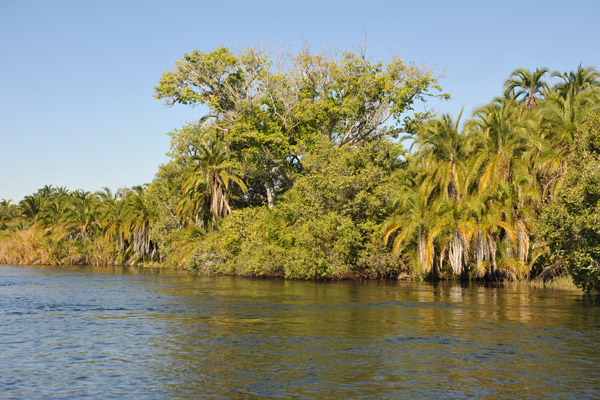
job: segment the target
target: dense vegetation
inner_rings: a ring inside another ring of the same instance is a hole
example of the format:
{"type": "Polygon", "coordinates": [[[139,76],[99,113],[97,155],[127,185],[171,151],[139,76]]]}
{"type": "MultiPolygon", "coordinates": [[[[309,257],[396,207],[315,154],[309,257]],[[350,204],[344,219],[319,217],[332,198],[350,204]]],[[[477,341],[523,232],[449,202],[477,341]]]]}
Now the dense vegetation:
{"type": "Polygon", "coordinates": [[[171,132],[170,162],[161,166],[152,184],[111,192],[108,188],[95,194],[47,186],[16,204],[4,200],[0,205],[0,263],[109,264],[155,263],[219,273],[310,279],[361,277],[423,277],[465,279],[522,279],[568,271],[579,285],[588,291],[600,286],[600,163],[600,72],[583,66],[570,73],[517,69],[506,82],[504,94],[476,111],[470,119],[412,111],[415,106],[433,96],[447,98],[430,72],[395,59],[390,64],[373,63],[357,52],[312,54],[307,50],[296,56],[271,61],[261,49],[249,49],[237,55],[222,47],[212,52],[185,54],[171,72],[164,73],[154,95],[170,104],[199,105],[200,119],[171,132]]]}

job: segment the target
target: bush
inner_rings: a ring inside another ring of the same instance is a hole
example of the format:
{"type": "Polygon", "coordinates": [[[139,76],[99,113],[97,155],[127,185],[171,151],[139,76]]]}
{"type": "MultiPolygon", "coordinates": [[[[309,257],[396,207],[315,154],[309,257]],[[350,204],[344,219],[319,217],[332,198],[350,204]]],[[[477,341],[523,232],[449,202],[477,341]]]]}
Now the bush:
{"type": "Polygon", "coordinates": [[[562,261],[573,278],[574,283],[585,291],[600,290],[600,158],[598,153],[595,149],[600,149],[596,144],[598,140],[597,130],[592,127],[588,132],[582,134],[582,149],[574,160],[562,186],[540,217],[539,228],[541,233],[547,242],[553,254],[562,261]]]}

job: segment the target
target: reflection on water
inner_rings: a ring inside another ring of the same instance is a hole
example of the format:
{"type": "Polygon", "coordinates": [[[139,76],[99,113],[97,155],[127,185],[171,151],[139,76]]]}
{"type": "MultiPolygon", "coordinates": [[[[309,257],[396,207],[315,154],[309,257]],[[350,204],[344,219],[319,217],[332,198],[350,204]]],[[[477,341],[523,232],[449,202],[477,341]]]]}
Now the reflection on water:
{"type": "Polygon", "coordinates": [[[116,268],[92,269],[80,268],[64,269],[0,266],[0,398],[68,398],[88,396],[99,398],[260,398],[264,397],[335,398],[360,397],[383,398],[600,398],[600,301],[577,292],[533,289],[527,287],[489,288],[473,285],[373,282],[322,283],[198,276],[185,273],[116,268]]]}

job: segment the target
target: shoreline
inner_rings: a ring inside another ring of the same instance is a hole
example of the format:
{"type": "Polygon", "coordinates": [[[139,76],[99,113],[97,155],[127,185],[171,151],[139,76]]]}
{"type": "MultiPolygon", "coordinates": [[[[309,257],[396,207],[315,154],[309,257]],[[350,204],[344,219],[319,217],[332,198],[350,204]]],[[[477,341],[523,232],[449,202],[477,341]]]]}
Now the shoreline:
{"type": "Polygon", "coordinates": [[[567,274],[558,275],[545,280],[541,279],[503,280],[495,280],[475,279],[461,280],[445,278],[441,279],[433,279],[429,276],[422,279],[407,273],[401,275],[397,278],[368,275],[359,276],[329,277],[324,277],[320,279],[302,279],[290,277],[286,277],[282,274],[276,275],[269,275],[265,274],[259,275],[230,273],[210,271],[203,269],[191,269],[179,266],[170,266],[164,263],[152,262],[129,264],[56,264],[30,263],[25,264],[12,262],[6,263],[3,259],[0,265],[23,267],[50,267],[61,269],[70,267],[79,268],[102,269],[107,267],[114,268],[132,268],[142,270],[158,270],[184,272],[205,276],[226,276],[250,279],[265,280],[299,281],[314,282],[366,282],[370,281],[387,282],[404,282],[408,283],[423,282],[431,284],[442,284],[451,283],[463,285],[473,285],[487,287],[505,287],[526,285],[531,288],[554,290],[563,290],[576,291],[583,294],[585,292],[574,284],[571,276],[567,274]]]}

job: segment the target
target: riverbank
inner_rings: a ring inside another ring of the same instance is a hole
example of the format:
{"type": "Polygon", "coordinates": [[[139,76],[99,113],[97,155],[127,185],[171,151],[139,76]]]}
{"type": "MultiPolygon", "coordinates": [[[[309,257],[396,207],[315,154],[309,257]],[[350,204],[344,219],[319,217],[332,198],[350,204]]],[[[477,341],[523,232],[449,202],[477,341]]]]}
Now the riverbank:
{"type": "MultiPolygon", "coordinates": [[[[224,264],[208,263],[191,268],[181,264],[168,263],[153,261],[141,261],[127,264],[119,263],[113,258],[111,263],[102,258],[86,256],[72,252],[70,256],[63,254],[62,259],[70,262],[57,262],[61,257],[54,258],[54,262],[47,262],[52,260],[51,254],[58,255],[56,249],[36,246],[26,242],[19,242],[18,247],[9,249],[6,242],[0,242],[0,264],[25,266],[80,267],[102,268],[106,266],[112,267],[139,268],[150,270],[162,270],[185,271],[208,276],[236,276],[250,278],[278,279],[298,280],[299,278],[286,277],[284,272],[274,273],[252,273],[247,266],[241,265],[235,267],[224,264]]],[[[384,274],[373,271],[366,271],[356,270],[347,272],[343,275],[315,278],[310,280],[327,281],[364,281],[368,280],[399,281],[413,282],[426,280],[431,281],[432,275],[414,274],[415,270],[405,266],[402,270],[398,268],[391,273],[384,274]]],[[[474,279],[475,283],[494,286],[500,285],[511,286],[525,285],[533,288],[571,290],[582,291],[573,282],[571,276],[564,274],[543,279],[528,279],[516,280],[498,279],[494,280],[474,279]]],[[[433,280],[437,281],[461,282],[459,280],[441,276],[433,280]]]]}

